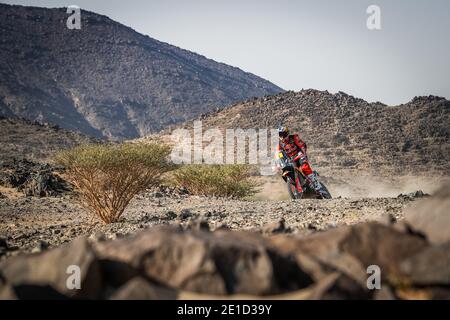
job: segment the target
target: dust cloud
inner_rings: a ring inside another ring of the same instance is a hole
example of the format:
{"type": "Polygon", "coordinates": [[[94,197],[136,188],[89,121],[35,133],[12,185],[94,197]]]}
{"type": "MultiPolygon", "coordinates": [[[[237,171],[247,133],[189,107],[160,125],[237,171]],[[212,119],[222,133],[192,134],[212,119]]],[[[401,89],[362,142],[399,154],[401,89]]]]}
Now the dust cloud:
{"type": "MultiPolygon", "coordinates": [[[[365,172],[344,174],[340,173],[332,175],[328,174],[320,177],[320,180],[325,183],[334,198],[340,197],[347,198],[368,198],[391,197],[396,197],[401,194],[406,194],[420,190],[425,193],[432,194],[443,184],[450,182],[450,176],[418,176],[408,175],[387,177],[385,176],[381,177],[365,172]]],[[[261,184],[259,191],[255,197],[256,200],[285,200],[289,199],[285,183],[280,176],[270,176],[268,177],[259,177],[257,181],[261,184]]]]}

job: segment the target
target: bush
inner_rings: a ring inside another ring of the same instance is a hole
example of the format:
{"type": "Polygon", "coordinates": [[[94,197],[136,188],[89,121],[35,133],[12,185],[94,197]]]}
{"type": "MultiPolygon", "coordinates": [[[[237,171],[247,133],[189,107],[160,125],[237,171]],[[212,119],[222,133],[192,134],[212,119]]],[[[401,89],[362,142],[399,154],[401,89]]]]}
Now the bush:
{"type": "Polygon", "coordinates": [[[60,152],[55,157],[57,162],[65,167],[68,180],[73,184],[80,197],[82,205],[95,214],[107,224],[118,220],[131,200],[135,195],[149,187],[159,184],[161,175],[168,170],[169,166],[167,160],[170,151],[168,147],[158,144],[128,144],[83,145],[70,150],[60,152]]]}
{"type": "Polygon", "coordinates": [[[207,195],[231,197],[241,198],[255,194],[257,185],[252,177],[253,173],[253,168],[248,165],[186,165],[173,172],[173,176],[174,182],[177,186],[186,188],[189,193],[199,195],[207,195]]]}

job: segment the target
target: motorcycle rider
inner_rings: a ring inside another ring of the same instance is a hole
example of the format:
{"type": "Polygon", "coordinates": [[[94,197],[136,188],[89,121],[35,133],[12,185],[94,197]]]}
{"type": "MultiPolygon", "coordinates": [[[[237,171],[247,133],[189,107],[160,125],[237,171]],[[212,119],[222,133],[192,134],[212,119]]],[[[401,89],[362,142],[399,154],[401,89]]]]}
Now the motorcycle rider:
{"type": "MultiPolygon", "coordinates": [[[[317,178],[316,173],[312,169],[308,161],[307,154],[307,146],[305,142],[300,138],[298,134],[290,134],[289,129],[286,127],[282,126],[278,128],[279,142],[276,149],[276,157],[278,157],[278,154],[282,151],[293,161],[295,166],[300,168],[304,175],[309,186],[318,193],[320,193],[322,187],[317,178]]],[[[301,187],[296,181],[298,190],[302,193],[301,187]]]]}

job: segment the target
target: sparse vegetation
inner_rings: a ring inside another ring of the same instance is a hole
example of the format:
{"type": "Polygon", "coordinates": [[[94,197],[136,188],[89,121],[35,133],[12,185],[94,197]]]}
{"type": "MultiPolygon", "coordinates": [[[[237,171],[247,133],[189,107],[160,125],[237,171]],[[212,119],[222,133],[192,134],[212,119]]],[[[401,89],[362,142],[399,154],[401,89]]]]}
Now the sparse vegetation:
{"type": "Polygon", "coordinates": [[[169,164],[167,160],[170,149],[166,146],[158,144],[121,144],[115,145],[111,144],[95,145],[89,144],[80,146],[70,150],[60,152],[55,157],[57,162],[65,167],[68,180],[74,185],[82,204],[107,224],[118,220],[131,200],[135,195],[149,187],[159,184],[161,175],[169,169],[169,164]]]}
{"type": "Polygon", "coordinates": [[[256,194],[257,183],[252,179],[253,173],[253,168],[248,165],[185,165],[173,172],[174,182],[177,186],[186,188],[189,193],[199,195],[208,195],[241,198],[256,194]]]}

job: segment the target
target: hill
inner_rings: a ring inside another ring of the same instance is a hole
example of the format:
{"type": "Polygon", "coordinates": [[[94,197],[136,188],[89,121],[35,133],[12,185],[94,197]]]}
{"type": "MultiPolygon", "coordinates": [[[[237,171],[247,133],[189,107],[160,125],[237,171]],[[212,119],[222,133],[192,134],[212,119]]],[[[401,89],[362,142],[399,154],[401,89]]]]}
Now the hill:
{"type": "Polygon", "coordinates": [[[83,135],[66,130],[54,125],[44,124],[16,118],[8,118],[0,117],[0,162],[15,159],[26,159],[40,162],[44,162],[56,152],[65,149],[84,143],[93,142],[96,140],[83,135]]]}
{"type": "Polygon", "coordinates": [[[132,29],[101,15],[86,11],[81,11],[81,30],[70,30],[65,26],[68,15],[65,8],[51,9],[0,4],[0,31],[2,35],[0,49],[0,115],[20,117],[59,125],[64,128],[93,136],[119,139],[139,137],[162,129],[169,125],[188,120],[198,115],[248,98],[278,93],[283,90],[268,81],[234,67],[208,59],[199,55],[156,40],[136,32],[132,29]]]}
{"type": "MultiPolygon", "coordinates": [[[[212,113],[202,115],[195,120],[202,120],[203,131],[209,128],[243,128],[275,128],[281,124],[288,126],[293,131],[297,131],[307,142],[311,160],[317,167],[334,169],[372,169],[381,173],[410,173],[414,175],[427,175],[434,173],[450,174],[450,101],[437,96],[416,97],[406,104],[395,106],[388,106],[380,102],[370,103],[342,92],[334,94],[324,91],[310,89],[297,92],[287,92],[272,96],[249,100],[212,113]]],[[[192,120],[178,127],[192,127],[192,120]]],[[[167,129],[165,135],[171,132],[167,129]]]]}

